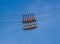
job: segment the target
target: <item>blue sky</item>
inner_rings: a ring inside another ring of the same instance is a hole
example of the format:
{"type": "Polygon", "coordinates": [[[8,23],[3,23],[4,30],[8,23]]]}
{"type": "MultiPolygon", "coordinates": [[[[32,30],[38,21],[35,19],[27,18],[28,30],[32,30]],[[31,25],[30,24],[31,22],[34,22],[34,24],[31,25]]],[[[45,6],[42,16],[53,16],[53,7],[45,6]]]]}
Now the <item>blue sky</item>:
{"type": "Polygon", "coordinates": [[[0,0],[0,44],[60,44],[60,0],[0,0]],[[34,30],[25,31],[21,28],[23,28],[23,25],[21,21],[22,19],[22,15],[27,13],[35,13],[35,16],[37,21],[37,25],[38,27],[34,30]]]}

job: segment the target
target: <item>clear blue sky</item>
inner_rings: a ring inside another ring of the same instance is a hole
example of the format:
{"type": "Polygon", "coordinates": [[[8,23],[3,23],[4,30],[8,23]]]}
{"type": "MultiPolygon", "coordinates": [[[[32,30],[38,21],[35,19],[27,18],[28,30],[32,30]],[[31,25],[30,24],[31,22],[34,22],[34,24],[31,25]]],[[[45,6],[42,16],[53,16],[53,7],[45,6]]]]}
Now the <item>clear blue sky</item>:
{"type": "Polygon", "coordinates": [[[0,0],[0,44],[60,44],[60,0],[0,0]],[[23,14],[27,14],[25,13],[35,13],[35,16],[37,20],[37,24],[38,28],[34,29],[36,30],[25,31],[22,29],[23,25],[21,21],[22,17],[23,14]]]}

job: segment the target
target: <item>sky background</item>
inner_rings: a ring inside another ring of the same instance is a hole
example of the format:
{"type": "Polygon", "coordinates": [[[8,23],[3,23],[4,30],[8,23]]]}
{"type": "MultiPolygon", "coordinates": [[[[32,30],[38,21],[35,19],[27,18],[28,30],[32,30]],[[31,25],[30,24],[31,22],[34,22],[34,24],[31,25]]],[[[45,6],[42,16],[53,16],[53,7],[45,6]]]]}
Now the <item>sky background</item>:
{"type": "Polygon", "coordinates": [[[60,0],[0,0],[0,44],[60,44],[60,0]],[[21,21],[22,21],[22,16],[23,14],[27,14],[28,13],[35,13],[35,15],[37,22],[37,28],[33,30],[24,31],[22,28],[23,28],[23,25],[21,21]]]}

